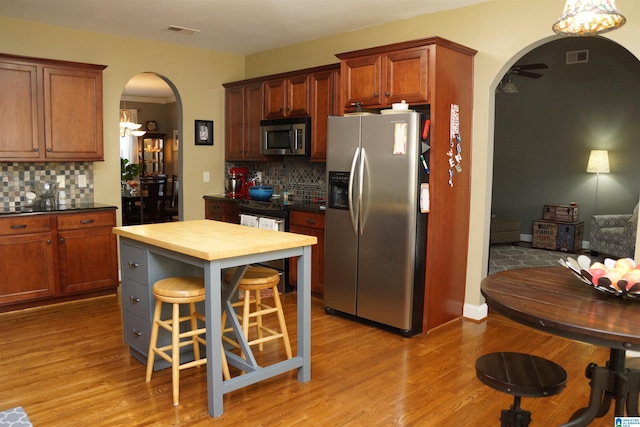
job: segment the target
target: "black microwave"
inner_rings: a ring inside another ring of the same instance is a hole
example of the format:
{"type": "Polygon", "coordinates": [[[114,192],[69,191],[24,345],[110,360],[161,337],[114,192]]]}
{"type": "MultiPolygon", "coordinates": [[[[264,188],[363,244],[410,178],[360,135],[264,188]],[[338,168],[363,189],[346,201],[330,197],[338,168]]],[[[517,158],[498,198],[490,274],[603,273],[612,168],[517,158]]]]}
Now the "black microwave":
{"type": "Polygon", "coordinates": [[[297,117],[295,118],[289,118],[269,120],[263,120],[260,122],[261,140],[261,154],[266,155],[283,155],[306,156],[310,155],[311,123],[310,117],[297,117]]]}

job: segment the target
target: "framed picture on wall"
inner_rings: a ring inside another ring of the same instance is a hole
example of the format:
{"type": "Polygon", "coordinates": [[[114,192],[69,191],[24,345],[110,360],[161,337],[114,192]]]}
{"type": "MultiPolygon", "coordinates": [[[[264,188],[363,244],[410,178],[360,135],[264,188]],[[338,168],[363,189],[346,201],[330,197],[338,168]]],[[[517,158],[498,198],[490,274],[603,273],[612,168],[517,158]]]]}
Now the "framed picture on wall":
{"type": "Polygon", "coordinates": [[[195,120],[195,145],[214,145],[213,134],[213,121],[205,120],[195,120]]]}

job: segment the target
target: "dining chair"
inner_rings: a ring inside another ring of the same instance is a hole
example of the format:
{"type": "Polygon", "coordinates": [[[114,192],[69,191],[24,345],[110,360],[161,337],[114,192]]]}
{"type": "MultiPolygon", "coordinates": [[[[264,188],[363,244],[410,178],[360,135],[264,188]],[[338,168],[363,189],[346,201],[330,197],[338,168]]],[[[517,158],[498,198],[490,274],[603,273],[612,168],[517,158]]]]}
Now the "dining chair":
{"type": "Polygon", "coordinates": [[[167,186],[168,191],[164,199],[165,204],[164,209],[165,220],[170,221],[177,221],[179,216],[178,207],[178,198],[179,184],[177,176],[173,174],[171,183],[168,183],[167,186]]]}
{"type": "Polygon", "coordinates": [[[162,222],[164,217],[164,204],[162,201],[163,192],[166,185],[166,179],[162,178],[154,178],[152,179],[141,179],[140,183],[139,198],[140,196],[139,207],[139,212],[136,216],[139,224],[162,222]]]}

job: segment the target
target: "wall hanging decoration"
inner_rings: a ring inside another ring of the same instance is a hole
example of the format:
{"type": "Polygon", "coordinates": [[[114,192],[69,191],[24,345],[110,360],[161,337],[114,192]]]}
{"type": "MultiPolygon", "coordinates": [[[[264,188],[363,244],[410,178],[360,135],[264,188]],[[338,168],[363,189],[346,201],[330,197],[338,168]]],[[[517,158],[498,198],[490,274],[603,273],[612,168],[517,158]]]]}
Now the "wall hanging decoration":
{"type": "Polygon", "coordinates": [[[195,145],[214,145],[213,134],[213,121],[205,120],[195,120],[195,145]]]}

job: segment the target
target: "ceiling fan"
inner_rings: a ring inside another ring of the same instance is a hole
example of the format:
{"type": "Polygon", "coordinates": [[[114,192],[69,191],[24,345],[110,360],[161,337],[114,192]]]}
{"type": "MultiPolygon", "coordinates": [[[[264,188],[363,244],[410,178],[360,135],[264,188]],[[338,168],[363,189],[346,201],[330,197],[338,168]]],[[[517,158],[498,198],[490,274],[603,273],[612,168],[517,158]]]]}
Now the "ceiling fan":
{"type": "Polygon", "coordinates": [[[510,77],[513,75],[536,79],[541,77],[544,75],[539,73],[530,71],[528,70],[540,70],[549,68],[545,63],[534,63],[532,64],[513,65],[503,77],[496,89],[497,93],[503,92],[513,94],[518,93],[518,89],[510,77]]]}
{"type": "Polygon", "coordinates": [[[530,64],[516,65],[512,66],[507,72],[507,74],[515,75],[519,75],[519,76],[537,79],[544,75],[539,73],[528,71],[533,70],[547,69],[549,68],[546,64],[542,63],[533,63],[535,64],[530,64]]]}

